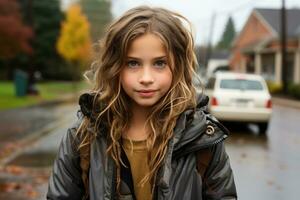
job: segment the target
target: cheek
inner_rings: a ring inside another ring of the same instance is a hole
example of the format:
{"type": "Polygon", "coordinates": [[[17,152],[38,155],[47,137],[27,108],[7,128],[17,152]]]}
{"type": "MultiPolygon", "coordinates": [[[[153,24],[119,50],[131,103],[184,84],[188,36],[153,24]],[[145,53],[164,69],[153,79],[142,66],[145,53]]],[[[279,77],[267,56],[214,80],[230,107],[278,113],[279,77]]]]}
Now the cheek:
{"type": "Polygon", "coordinates": [[[167,89],[167,92],[170,88],[172,84],[173,76],[171,71],[170,71],[163,76],[165,77],[161,77],[162,84],[164,85],[166,91],[167,89]]]}
{"type": "Polygon", "coordinates": [[[125,70],[121,72],[120,76],[121,86],[125,89],[129,87],[130,87],[132,81],[132,77],[131,79],[129,72],[128,74],[125,70]]]}

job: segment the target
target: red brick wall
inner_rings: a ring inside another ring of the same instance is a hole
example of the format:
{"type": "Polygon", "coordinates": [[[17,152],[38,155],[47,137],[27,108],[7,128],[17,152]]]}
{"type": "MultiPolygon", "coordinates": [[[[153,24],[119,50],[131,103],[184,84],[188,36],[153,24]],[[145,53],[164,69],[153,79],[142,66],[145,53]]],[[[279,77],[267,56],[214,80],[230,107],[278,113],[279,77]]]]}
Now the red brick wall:
{"type": "Polygon", "coordinates": [[[233,46],[232,51],[230,62],[230,66],[232,70],[237,70],[241,67],[242,59],[245,57],[241,54],[240,50],[244,48],[249,45],[253,44],[267,37],[271,37],[273,33],[269,30],[265,24],[261,22],[254,12],[252,12],[242,31],[235,41],[233,46]]]}

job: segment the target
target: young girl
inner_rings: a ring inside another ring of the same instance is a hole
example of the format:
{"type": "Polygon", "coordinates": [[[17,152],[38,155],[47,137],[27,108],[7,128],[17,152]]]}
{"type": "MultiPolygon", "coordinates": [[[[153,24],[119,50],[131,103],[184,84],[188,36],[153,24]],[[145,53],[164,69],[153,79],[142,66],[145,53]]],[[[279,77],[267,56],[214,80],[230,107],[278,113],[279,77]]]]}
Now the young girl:
{"type": "Polygon", "coordinates": [[[128,11],[110,26],[101,44],[101,54],[94,68],[95,86],[91,93],[84,94],[79,98],[80,109],[78,113],[79,119],[68,131],[61,143],[57,159],[54,164],[53,172],[50,178],[47,199],[67,199],[74,200],[78,199],[105,200],[115,199],[162,200],[236,199],[236,190],[228,156],[225,151],[223,140],[228,136],[228,131],[212,116],[206,110],[208,99],[205,95],[196,92],[193,82],[195,75],[196,60],[193,49],[194,45],[191,34],[186,27],[187,21],[183,16],[165,9],[142,6],[134,8],[128,11]]]}

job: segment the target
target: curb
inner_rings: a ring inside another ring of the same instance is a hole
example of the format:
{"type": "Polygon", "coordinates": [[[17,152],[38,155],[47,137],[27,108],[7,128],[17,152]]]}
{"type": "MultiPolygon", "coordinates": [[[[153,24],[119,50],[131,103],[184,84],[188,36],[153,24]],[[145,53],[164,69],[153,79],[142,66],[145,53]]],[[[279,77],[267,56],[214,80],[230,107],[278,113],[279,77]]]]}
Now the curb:
{"type": "Polygon", "coordinates": [[[300,109],[300,101],[288,99],[276,97],[272,97],[272,100],[273,104],[277,105],[284,106],[292,108],[300,109]]]}
{"type": "Polygon", "coordinates": [[[0,160],[0,167],[2,167],[6,165],[13,160],[18,156],[24,152],[33,145],[36,141],[42,137],[47,135],[64,124],[70,119],[68,118],[64,118],[59,120],[58,120],[46,126],[40,130],[34,132],[27,137],[18,142],[20,143],[20,148],[15,149],[13,153],[12,153],[6,157],[0,160]]]}

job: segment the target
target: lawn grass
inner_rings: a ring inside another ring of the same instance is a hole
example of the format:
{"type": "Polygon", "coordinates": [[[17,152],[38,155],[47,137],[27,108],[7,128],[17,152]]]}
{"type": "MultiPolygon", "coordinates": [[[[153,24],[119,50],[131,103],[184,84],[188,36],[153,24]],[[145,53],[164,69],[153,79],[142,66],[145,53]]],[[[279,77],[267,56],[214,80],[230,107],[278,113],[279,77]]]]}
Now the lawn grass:
{"type": "Polygon", "coordinates": [[[72,82],[46,82],[37,84],[37,87],[40,93],[38,96],[33,96],[17,97],[15,94],[15,87],[13,82],[0,82],[0,110],[3,110],[15,108],[28,106],[51,100],[58,99],[64,95],[69,94],[73,94],[71,93],[77,92],[89,87],[87,83],[83,81],[82,82],[78,82],[74,88],[74,86],[72,82]]]}

